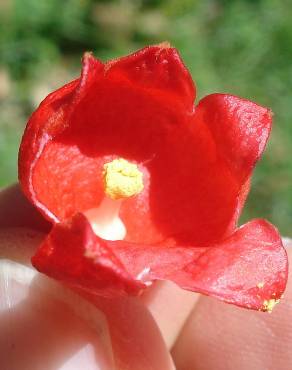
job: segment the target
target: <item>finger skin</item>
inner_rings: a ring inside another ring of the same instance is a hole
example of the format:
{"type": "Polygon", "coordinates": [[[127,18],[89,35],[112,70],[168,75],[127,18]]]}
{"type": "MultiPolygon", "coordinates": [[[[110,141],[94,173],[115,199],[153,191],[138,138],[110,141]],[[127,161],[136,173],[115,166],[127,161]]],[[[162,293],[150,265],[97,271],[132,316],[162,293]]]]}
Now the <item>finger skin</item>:
{"type": "Polygon", "coordinates": [[[108,300],[98,297],[85,297],[86,301],[53,280],[39,274],[29,266],[29,254],[37,245],[42,236],[34,231],[22,228],[16,229],[10,228],[0,230],[0,266],[1,280],[0,289],[1,293],[0,306],[0,351],[1,363],[9,370],[18,369],[21,363],[23,370],[51,370],[79,368],[81,361],[83,367],[90,369],[111,370],[173,370],[173,364],[160,332],[148,309],[139,300],[131,298],[108,300]],[[29,332],[29,338],[25,338],[29,332]]]}
{"type": "MultiPolygon", "coordinates": [[[[265,370],[269,369],[278,370],[286,370],[292,368],[292,354],[291,350],[292,340],[292,284],[290,271],[290,280],[283,298],[271,314],[240,309],[234,306],[227,305],[208,297],[202,297],[186,323],[173,349],[172,354],[178,370],[208,370],[212,369],[221,370],[265,370]]],[[[289,257],[292,257],[291,243],[287,249],[289,257]]]]}
{"type": "MultiPolygon", "coordinates": [[[[198,299],[199,295],[185,291],[173,284],[165,282],[160,282],[155,284],[141,296],[141,301],[149,310],[160,330],[163,338],[168,348],[171,348],[177,337],[185,321],[198,299]]],[[[46,234],[50,230],[50,225],[28,201],[22,193],[18,185],[14,185],[0,192],[0,228],[5,229],[9,227],[28,227],[46,234]]],[[[26,250],[24,259],[24,250],[20,254],[17,248],[10,248],[9,258],[20,260],[21,262],[30,264],[30,257],[34,254],[37,247],[36,243],[31,243],[31,248],[26,250]]]]}
{"type": "Polygon", "coordinates": [[[76,297],[70,292],[66,292],[64,288],[45,277],[43,279],[36,271],[30,267],[28,258],[30,251],[36,247],[39,242],[41,235],[32,230],[11,228],[6,230],[0,230],[0,349],[1,369],[12,370],[16,369],[29,370],[67,370],[79,368],[84,365],[87,369],[114,370],[115,368],[106,318],[98,311],[76,297]]]}
{"type": "Polygon", "coordinates": [[[161,281],[154,284],[152,288],[147,290],[141,298],[145,305],[146,305],[153,316],[162,334],[168,348],[170,349],[174,344],[184,324],[192,310],[198,301],[200,295],[196,293],[184,290],[180,288],[173,283],[161,281]]]}
{"type": "MultiPolygon", "coordinates": [[[[118,299],[111,300],[99,297],[86,296],[87,299],[106,315],[112,341],[112,346],[116,365],[118,369],[125,370],[174,370],[174,365],[158,327],[155,321],[147,308],[139,300],[132,297],[125,297],[118,299]]],[[[80,292],[83,296],[85,292],[80,292]]]]}
{"type": "MultiPolygon", "coordinates": [[[[174,368],[171,358],[158,327],[147,307],[138,299],[127,299],[111,301],[95,297],[77,298],[72,305],[67,301],[65,309],[62,300],[67,289],[56,283],[46,277],[42,277],[31,269],[30,259],[45,234],[29,229],[11,227],[15,224],[25,226],[25,219],[30,216],[31,209],[25,205],[19,217],[13,199],[19,199],[17,193],[18,189],[9,189],[9,203],[7,197],[7,191],[1,193],[0,201],[12,208],[9,226],[3,217],[0,233],[0,270],[7,269],[7,262],[15,264],[4,280],[5,298],[2,294],[3,309],[2,323],[1,350],[9,370],[18,367],[19,361],[28,366],[26,370],[37,370],[37,367],[33,368],[33,356],[37,356],[36,367],[43,359],[48,363],[41,368],[51,370],[52,366],[57,370],[73,357],[72,367],[91,351],[97,353],[94,364],[91,357],[83,365],[93,369],[97,368],[114,370],[114,366],[118,370],[170,370],[174,368]],[[99,332],[92,336],[92,327],[78,321],[70,312],[73,308],[78,311],[88,300],[95,311],[94,316],[98,326],[103,328],[102,332],[107,333],[110,338],[109,347],[99,344],[99,332]],[[13,273],[19,268],[25,267],[37,276],[29,285],[23,281],[23,287],[10,291],[10,287],[16,284],[13,273]],[[46,343],[48,347],[42,344],[42,350],[35,353],[28,350],[29,343],[34,347],[38,343],[46,343]],[[58,286],[57,300],[52,301],[47,298],[54,286],[58,286]],[[31,341],[26,342],[22,327],[31,327],[31,341]],[[12,296],[13,292],[17,294],[14,298],[17,303],[15,310],[6,304],[12,296]],[[15,330],[11,330],[8,324],[12,319],[15,324],[15,330]],[[95,342],[88,344],[88,330],[95,342]],[[112,350],[115,365],[109,365],[112,350]],[[77,346],[71,346],[72,339],[76,336],[77,346]],[[11,346],[18,349],[12,353],[6,346],[11,346]],[[55,343],[60,343],[58,350],[54,351],[55,343]],[[47,353],[51,354],[50,361],[46,358],[47,353]],[[61,347],[64,340],[64,353],[61,347]],[[23,297],[22,293],[26,290],[27,294],[23,297]],[[8,287],[5,281],[10,281],[8,287]],[[46,340],[47,336],[53,340],[46,340]]],[[[5,215],[5,205],[0,212],[5,215]]]]}

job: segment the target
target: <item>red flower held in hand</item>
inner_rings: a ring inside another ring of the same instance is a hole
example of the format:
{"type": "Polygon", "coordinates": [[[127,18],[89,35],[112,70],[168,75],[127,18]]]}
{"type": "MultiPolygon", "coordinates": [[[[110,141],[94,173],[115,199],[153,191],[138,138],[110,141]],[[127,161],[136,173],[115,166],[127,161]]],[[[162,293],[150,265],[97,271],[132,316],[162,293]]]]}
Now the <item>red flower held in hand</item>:
{"type": "Polygon", "coordinates": [[[277,230],[264,220],[254,220],[237,229],[237,222],[248,192],[251,174],[264,149],[271,128],[271,111],[254,103],[231,95],[215,94],[206,96],[194,107],[195,89],[193,82],[176,49],[164,44],[145,48],[129,56],[103,64],[88,53],[84,56],[81,77],[49,95],[30,118],[21,144],[19,162],[19,176],[23,191],[31,201],[53,224],[53,228],[31,261],[38,270],[71,286],[100,295],[137,294],[155,280],[171,280],[183,288],[214,296],[229,303],[260,310],[271,310],[284,291],[287,278],[287,257],[277,230]]]}

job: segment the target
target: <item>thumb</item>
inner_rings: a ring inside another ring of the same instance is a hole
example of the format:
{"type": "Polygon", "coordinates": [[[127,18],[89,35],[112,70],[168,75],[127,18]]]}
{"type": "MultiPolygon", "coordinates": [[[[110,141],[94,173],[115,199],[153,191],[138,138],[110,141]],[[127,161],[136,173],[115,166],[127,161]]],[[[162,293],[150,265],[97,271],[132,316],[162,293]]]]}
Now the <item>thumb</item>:
{"type": "Polygon", "coordinates": [[[42,233],[22,228],[0,229],[0,289],[1,293],[0,304],[0,351],[1,365],[8,370],[18,369],[27,370],[70,370],[83,368],[90,369],[122,370],[126,368],[130,370],[164,370],[173,369],[173,364],[160,332],[152,316],[146,306],[136,298],[126,298],[114,300],[107,300],[99,297],[89,302],[52,280],[39,274],[30,266],[29,259],[43,237],[42,233]]]}

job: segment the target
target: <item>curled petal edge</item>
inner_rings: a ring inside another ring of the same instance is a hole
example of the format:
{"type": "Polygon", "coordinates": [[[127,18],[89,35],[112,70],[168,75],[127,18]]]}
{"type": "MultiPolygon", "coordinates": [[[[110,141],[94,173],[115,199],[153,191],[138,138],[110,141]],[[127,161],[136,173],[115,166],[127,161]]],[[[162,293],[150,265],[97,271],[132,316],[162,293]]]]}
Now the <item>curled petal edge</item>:
{"type": "Polygon", "coordinates": [[[72,287],[81,289],[95,295],[101,295],[110,297],[117,294],[125,294],[138,295],[155,280],[168,280],[172,281],[182,288],[215,297],[228,303],[247,308],[263,311],[270,311],[282,296],[286,286],[288,267],[287,256],[279,234],[275,227],[263,220],[254,220],[240,227],[236,232],[219,244],[208,247],[180,247],[148,246],[129,243],[122,241],[106,241],[95,235],[86,217],[82,214],[78,214],[69,222],[56,225],[40,247],[36,254],[32,259],[33,265],[40,271],[72,287]]]}
{"type": "Polygon", "coordinates": [[[196,109],[195,119],[199,126],[201,122],[207,127],[216,145],[219,154],[226,162],[240,183],[245,182],[248,176],[250,176],[255,165],[261,156],[264,150],[271,131],[272,121],[272,111],[253,102],[230,94],[225,94],[215,93],[204,97],[199,103],[196,109]]]}

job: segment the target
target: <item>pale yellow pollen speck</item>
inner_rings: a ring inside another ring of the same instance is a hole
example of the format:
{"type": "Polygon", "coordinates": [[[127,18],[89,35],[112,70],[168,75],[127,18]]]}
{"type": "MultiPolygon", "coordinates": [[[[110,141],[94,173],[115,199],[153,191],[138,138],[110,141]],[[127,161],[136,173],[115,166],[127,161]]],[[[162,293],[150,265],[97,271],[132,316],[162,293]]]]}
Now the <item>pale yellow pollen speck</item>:
{"type": "Polygon", "coordinates": [[[143,174],[138,168],[136,164],[131,163],[123,158],[120,158],[104,164],[103,178],[104,182],[104,188],[106,195],[115,200],[126,198],[139,194],[144,188],[143,181],[143,174]]]}
{"type": "Polygon", "coordinates": [[[262,288],[263,288],[265,284],[263,283],[265,282],[259,282],[257,285],[257,287],[261,289],[262,288]]]}
{"type": "Polygon", "coordinates": [[[171,48],[171,46],[170,42],[166,41],[162,42],[156,45],[158,46],[158,47],[166,49],[171,48]]]}
{"type": "Polygon", "coordinates": [[[278,304],[280,301],[280,299],[271,299],[269,300],[265,300],[263,303],[263,311],[268,311],[270,314],[277,303],[278,304]]]}

